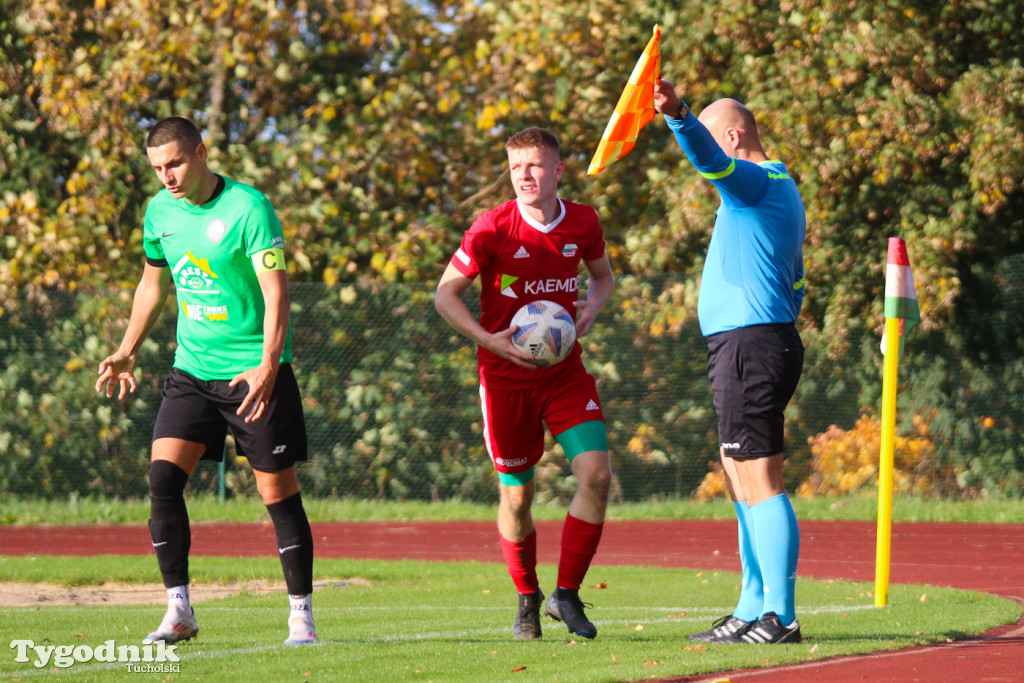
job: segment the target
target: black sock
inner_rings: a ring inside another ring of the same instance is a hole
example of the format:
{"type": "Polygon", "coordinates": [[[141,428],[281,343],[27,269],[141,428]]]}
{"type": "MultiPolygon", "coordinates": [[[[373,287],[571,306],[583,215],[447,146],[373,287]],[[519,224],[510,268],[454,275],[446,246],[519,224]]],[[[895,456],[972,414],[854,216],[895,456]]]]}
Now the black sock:
{"type": "Polygon", "coordinates": [[[300,492],[286,499],[266,506],[275,528],[278,550],[289,595],[302,596],[312,593],[313,555],[313,540],[310,526],[302,502],[300,492]]]}
{"type": "Polygon", "coordinates": [[[188,514],[183,494],[189,475],[175,464],[164,460],[156,460],[151,463],[149,475],[150,485],[151,513],[148,525],[165,587],[170,588],[189,584],[188,561],[191,539],[188,514]]]}

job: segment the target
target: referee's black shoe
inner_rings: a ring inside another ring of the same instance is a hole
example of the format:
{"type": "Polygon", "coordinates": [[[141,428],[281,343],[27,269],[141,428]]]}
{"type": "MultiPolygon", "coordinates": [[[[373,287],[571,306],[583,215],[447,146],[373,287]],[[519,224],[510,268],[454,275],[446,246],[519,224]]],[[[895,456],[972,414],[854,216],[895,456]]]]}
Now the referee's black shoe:
{"type": "Polygon", "coordinates": [[[576,590],[566,590],[558,587],[547,600],[545,612],[549,617],[565,623],[570,633],[574,633],[592,640],[596,635],[596,627],[585,615],[584,608],[593,606],[581,601],[576,590]]]}
{"type": "Polygon", "coordinates": [[[544,595],[539,588],[534,592],[527,594],[519,593],[519,601],[516,619],[513,629],[513,638],[523,640],[540,639],[542,635],[540,620],[540,610],[544,600],[544,595]]]}
{"type": "Polygon", "coordinates": [[[711,638],[706,642],[713,643],[735,643],[768,644],[800,643],[802,639],[799,621],[795,619],[789,626],[784,626],[775,612],[767,612],[757,621],[749,622],[746,626],[731,634],[711,638]]]}
{"type": "Polygon", "coordinates": [[[727,615],[713,622],[712,628],[706,631],[690,635],[687,640],[701,642],[710,642],[715,638],[734,634],[741,630],[746,628],[749,622],[739,619],[732,615],[727,615]]]}

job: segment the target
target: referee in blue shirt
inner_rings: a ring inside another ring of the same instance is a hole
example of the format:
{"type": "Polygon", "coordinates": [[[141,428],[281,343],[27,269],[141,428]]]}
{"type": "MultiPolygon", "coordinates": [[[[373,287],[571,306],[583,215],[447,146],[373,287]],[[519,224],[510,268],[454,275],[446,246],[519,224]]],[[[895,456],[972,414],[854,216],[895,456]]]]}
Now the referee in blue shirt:
{"type": "Polygon", "coordinates": [[[802,373],[804,349],[795,326],[805,291],[802,251],[806,230],[805,210],[797,187],[782,161],[770,160],[764,152],[754,117],[748,108],[733,99],[716,100],[694,117],[669,81],[660,80],[655,88],[655,104],[695,169],[715,186],[721,197],[700,286],[697,311],[701,329],[708,342],[708,367],[719,424],[720,454],[737,517],[742,574],[741,596],[732,614],[717,620],[709,631],[690,636],[691,640],[721,643],[800,643],[800,627],[795,613],[794,592],[799,545],[799,527],[783,482],[784,412],[802,373]]]}

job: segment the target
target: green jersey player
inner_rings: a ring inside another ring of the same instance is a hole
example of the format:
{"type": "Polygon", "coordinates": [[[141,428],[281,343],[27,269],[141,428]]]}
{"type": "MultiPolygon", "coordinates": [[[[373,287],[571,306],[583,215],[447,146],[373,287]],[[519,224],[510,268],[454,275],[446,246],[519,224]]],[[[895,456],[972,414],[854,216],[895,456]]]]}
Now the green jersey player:
{"type": "Polygon", "coordinates": [[[230,425],[238,451],[250,461],[259,491],[273,521],[290,600],[288,644],[317,643],[311,611],[313,540],[296,479],[295,462],[306,460],[306,435],[299,389],[290,365],[289,302],[281,226],[269,200],[250,186],[214,174],[207,166],[207,151],[197,128],[187,119],[172,116],[157,123],[147,138],[147,157],[164,187],[148,204],[144,228],[145,267],[136,292],[126,333],[118,350],[100,363],[96,389],[112,398],[115,385],[120,385],[119,398],[136,388],[134,368],[139,349],[158,318],[173,281],[177,297],[177,349],[154,428],[150,473],[151,537],[168,595],[168,609],[161,624],[144,642],[176,642],[195,637],[199,628],[189,601],[188,557],[191,535],[183,490],[199,459],[221,460],[226,430],[230,425]]]}

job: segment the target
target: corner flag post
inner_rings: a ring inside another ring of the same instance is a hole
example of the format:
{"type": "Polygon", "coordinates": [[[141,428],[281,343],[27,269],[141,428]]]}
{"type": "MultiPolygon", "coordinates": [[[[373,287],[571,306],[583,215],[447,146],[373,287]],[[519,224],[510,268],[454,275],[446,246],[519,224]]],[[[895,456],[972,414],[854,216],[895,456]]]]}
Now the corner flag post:
{"type": "Polygon", "coordinates": [[[904,337],[921,318],[905,243],[901,238],[889,238],[885,288],[885,333],[883,341],[884,360],[879,468],[879,486],[874,603],[876,607],[888,605],[891,541],[896,399],[898,379],[898,365],[904,337]]]}
{"type": "Polygon", "coordinates": [[[897,318],[886,318],[885,323],[886,338],[883,371],[883,387],[881,425],[881,443],[879,463],[879,481],[875,584],[874,599],[876,608],[887,605],[889,584],[894,456],[896,401],[901,319],[897,318]]]}

